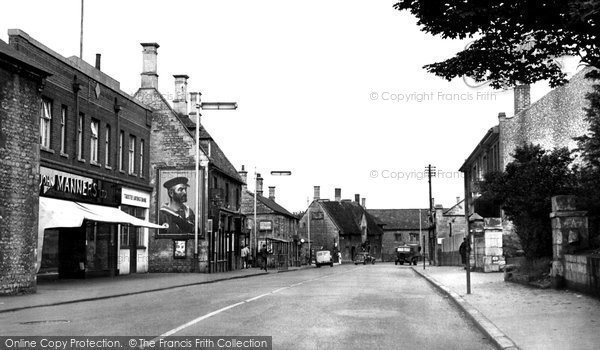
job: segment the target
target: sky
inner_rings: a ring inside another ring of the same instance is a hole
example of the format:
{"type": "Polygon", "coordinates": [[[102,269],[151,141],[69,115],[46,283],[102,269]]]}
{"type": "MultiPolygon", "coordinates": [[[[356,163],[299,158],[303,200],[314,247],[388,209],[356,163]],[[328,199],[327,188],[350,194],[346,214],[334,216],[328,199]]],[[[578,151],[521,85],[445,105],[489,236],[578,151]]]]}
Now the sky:
{"type": "MultiPolygon", "coordinates": [[[[449,82],[426,72],[422,66],[454,56],[473,40],[446,40],[421,32],[413,16],[393,9],[394,0],[326,1],[226,1],[86,0],[84,7],[83,59],[93,65],[96,53],[102,53],[102,70],[120,82],[122,91],[132,94],[139,88],[142,65],[142,42],[158,42],[159,91],[170,101],[174,95],[174,74],[189,74],[188,92],[201,90],[203,101],[236,101],[239,107],[236,111],[203,111],[202,122],[236,168],[246,167],[251,190],[255,171],[263,175],[266,196],[268,186],[276,186],[276,200],[291,212],[304,210],[313,196],[313,186],[320,186],[322,198],[334,199],[334,188],[341,188],[342,198],[353,199],[357,193],[366,200],[366,208],[426,208],[428,204],[428,184],[423,171],[429,163],[437,168],[431,186],[436,203],[449,208],[464,196],[462,173],[457,171],[490,127],[498,124],[498,112],[513,116],[513,91],[493,90],[488,85],[478,86],[460,77],[449,82]],[[273,170],[289,170],[293,175],[284,177],[269,175],[273,170]]],[[[20,0],[3,3],[0,15],[0,39],[8,41],[7,29],[18,28],[65,57],[79,54],[81,0],[47,1],[20,0]]],[[[539,83],[532,87],[532,103],[550,90],[546,83],[539,83]]]]}

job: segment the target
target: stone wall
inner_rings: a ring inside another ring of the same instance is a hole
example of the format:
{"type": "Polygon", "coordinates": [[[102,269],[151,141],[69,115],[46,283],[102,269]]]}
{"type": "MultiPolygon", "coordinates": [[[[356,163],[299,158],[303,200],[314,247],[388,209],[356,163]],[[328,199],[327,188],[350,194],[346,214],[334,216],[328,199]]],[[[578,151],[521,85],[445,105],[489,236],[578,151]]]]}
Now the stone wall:
{"type": "Polygon", "coordinates": [[[39,82],[10,68],[0,59],[0,295],[31,293],[36,292],[36,258],[39,200],[39,117],[41,101],[39,90],[39,82]]]}

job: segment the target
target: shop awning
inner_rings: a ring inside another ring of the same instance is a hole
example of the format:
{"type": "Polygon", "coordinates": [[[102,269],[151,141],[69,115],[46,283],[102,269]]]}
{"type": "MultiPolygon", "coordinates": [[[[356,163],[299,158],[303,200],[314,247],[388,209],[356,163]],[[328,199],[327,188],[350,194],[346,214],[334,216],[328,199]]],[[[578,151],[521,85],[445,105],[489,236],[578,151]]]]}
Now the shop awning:
{"type": "Polygon", "coordinates": [[[159,229],[164,227],[137,218],[126,213],[116,208],[56,199],[44,197],[39,197],[39,227],[42,233],[44,229],[60,227],[78,227],[82,225],[84,220],[123,224],[159,229]]]}

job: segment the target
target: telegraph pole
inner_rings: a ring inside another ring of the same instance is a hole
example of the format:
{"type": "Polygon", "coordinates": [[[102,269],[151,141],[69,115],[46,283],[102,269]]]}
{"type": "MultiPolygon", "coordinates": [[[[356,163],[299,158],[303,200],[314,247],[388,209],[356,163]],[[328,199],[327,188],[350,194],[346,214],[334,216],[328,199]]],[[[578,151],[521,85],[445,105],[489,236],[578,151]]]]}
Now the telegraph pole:
{"type": "MultiPolygon", "coordinates": [[[[430,226],[428,230],[428,235],[431,235],[431,231],[432,225],[434,221],[433,218],[433,207],[432,190],[432,186],[431,177],[435,177],[436,167],[429,164],[425,169],[428,176],[429,194],[429,216],[430,226]]],[[[434,264],[438,261],[435,258],[436,244],[437,246],[436,236],[434,235],[432,242],[431,237],[428,237],[430,242],[430,254],[431,252],[430,261],[430,265],[433,260],[434,264]]]]}

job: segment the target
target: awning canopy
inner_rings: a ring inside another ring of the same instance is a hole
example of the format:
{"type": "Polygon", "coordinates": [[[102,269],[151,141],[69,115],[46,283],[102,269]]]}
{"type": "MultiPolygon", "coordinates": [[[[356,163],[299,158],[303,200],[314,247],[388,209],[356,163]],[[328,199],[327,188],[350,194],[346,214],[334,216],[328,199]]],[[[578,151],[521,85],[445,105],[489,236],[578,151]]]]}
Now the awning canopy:
{"type": "Polygon", "coordinates": [[[124,212],[116,208],[56,199],[44,197],[39,197],[39,228],[42,233],[44,229],[60,227],[80,227],[84,220],[113,223],[126,224],[137,226],[160,229],[162,226],[139,219],[124,212]]]}

